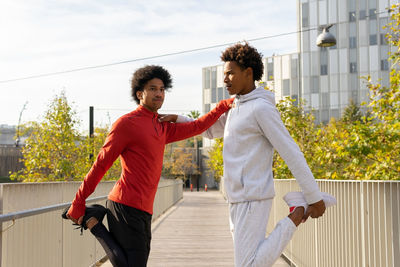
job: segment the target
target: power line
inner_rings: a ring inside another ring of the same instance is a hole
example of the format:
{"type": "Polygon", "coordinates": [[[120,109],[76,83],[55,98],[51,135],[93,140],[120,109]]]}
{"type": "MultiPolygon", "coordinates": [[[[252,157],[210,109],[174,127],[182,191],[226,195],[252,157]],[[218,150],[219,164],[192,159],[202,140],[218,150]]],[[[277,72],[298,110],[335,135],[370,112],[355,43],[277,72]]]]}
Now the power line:
{"type": "MultiPolygon", "coordinates": [[[[198,48],[169,53],[158,55],[127,60],[98,65],[84,67],[67,70],[63,71],[53,72],[35,75],[17,78],[4,80],[0,80],[0,83],[8,83],[18,81],[31,79],[52,76],[81,71],[92,69],[102,68],[107,67],[124,64],[141,61],[164,57],[173,56],[177,55],[190,53],[207,50],[232,45],[238,42],[230,42],[228,43],[218,44],[216,45],[198,48]]],[[[317,29],[318,28],[311,28],[313,29],[308,29],[300,31],[289,32],[280,34],[273,35],[256,38],[251,39],[247,39],[248,42],[257,41],[266,39],[280,37],[284,36],[317,29]]]]}
{"type": "MultiPolygon", "coordinates": [[[[192,49],[169,53],[158,55],[127,60],[98,65],[84,67],[67,70],[63,71],[53,72],[35,75],[17,78],[4,80],[0,80],[0,83],[6,83],[37,78],[52,76],[81,71],[92,69],[102,68],[107,67],[124,64],[141,61],[164,57],[173,56],[177,55],[190,53],[207,50],[232,45],[238,42],[230,42],[228,43],[218,44],[216,45],[199,48],[192,49]]],[[[310,28],[297,31],[290,32],[256,38],[250,39],[245,40],[249,42],[279,37],[310,31],[315,30],[320,30],[320,26],[315,28],[310,28]]],[[[375,10],[375,16],[383,13],[389,13],[393,11],[389,8],[387,11],[377,12],[375,10]]],[[[335,25],[345,23],[351,23],[347,21],[332,23],[335,25]]],[[[364,18],[368,18],[372,16],[370,15],[368,16],[364,16],[364,18]]]]}

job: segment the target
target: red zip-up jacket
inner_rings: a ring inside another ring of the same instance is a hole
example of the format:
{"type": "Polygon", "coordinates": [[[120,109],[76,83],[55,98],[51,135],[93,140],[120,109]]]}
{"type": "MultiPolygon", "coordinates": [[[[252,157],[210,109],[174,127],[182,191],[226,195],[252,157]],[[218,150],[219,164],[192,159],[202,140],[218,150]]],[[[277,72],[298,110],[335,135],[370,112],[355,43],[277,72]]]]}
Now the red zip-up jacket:
{"type": "Polygon", "coordinates": [[[116,159],[120,156],[121,159],[122,171],[120,178],[115,184],[108,196],[108,199],[153,214],[153,204],[161,174],[165,144],[185,139],[200,134],[216,122],[221,115],[230,109],[230,105],[233,101],[233,98],[220,101],[216,107],[208,113],[193,122],[183,123],[158,122],[158,113],[154,113],[141,106],[135,110],[121,117],[114,123],[108,136],[96,160],[79,188],[68,212],[70,216],[77,219],[85,214],[85,201],[94,190],[104,175],[116,159]]]}

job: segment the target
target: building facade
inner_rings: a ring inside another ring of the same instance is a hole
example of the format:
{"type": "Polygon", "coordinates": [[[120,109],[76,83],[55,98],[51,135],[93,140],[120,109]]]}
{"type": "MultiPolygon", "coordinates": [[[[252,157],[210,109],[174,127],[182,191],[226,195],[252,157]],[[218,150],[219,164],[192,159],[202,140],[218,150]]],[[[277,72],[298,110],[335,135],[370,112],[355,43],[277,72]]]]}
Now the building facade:
{"type": "MultiPolygon", "coordinates": [[[[351,101],[357,104],[368,101],[369,92],[365,81],[362,77],[371,76],[373,82],[379,82],[385,86],[389,85],[390,62],[388,62],[388,54],[390,50],[385,37],[387,30],[382,28],[389,22],[390,13],[388,9],[391,5],[400,1],[382,0],[298,0],[298,52],[285,55],[275,55],[264,58],[264,74],[262,81],[271,89],[275,91],[277,101],[289,96],[295,99],[303,98],[306,102],[306,110],[313,111],[317,122],[328,122],[331,117],[339,118],[351,101]],[[321,48],[316,45],[316,38],[328,24],[333,26],[328,30],[337,38],[337,45],[327,48],[321,48]]],[[[223,64],[203,68],[203,113],[207,112],[214,107],[219,100],[229,97],[223,83],[223,64]]]]}
{"type": "Polygon", "coordinates": [[[302,97],[308,104],[309,109],[314,109],[314,114],[317,122],[328,122],[331,117],[339,118],[351,101],[357,104],[368,101],[369,92],[364,79],[360,78],[370,75],[373,82],[379,82],[385,86],[389,86],[389,64],[388,60],[389,47],[385,38],[386,30],[382,28],[388,23],[390,14],[387,8],[399,1],[381,0],[298,0],[298,48],[301,67],[300,92],[302,97]],[[321,48],[316,45],[316,40],[322,29],[329,25],[333,26],[328,30],[336,37],[337,45],[329,48],[321,48]]]}
{"type": "MultiPolygon", "coordinates": [[[[305,99],[305,111],[313,112],[317,123],[327,123],[332,117],[340,118],[350,102],[357,104],[368,101],[369,92],[365,79],[361,78],[370,75],[373,82],[380,82],[384,87],[389,85],[390,62],[388,62],[388,54],[391,49],[387,43],[385,36],[388,31],[382,28],[389,22],[390,13],[388,9],[391,5],[400,2],[391,0],[297,0],[298,35],[297,52],[290,54],[269,56],[264,58],[264,74],[262,78],[263,83],[275,92],[276,102],[288,96],[294,99],[305,99]],[[316,45],[316,38],[327,25],[332,25],[329,31],[336,37],[337,43],[334,47],[322,48],[316,45]]],[[[210,111],[220,100],[230,97],[223,83],[223,64],[202,68],[203,108],[203,113],[210,111]]],[[[204,151],[206,156],[208,148],[212,145],[212,141],[204,138],[203,143],[204,151]]]]}

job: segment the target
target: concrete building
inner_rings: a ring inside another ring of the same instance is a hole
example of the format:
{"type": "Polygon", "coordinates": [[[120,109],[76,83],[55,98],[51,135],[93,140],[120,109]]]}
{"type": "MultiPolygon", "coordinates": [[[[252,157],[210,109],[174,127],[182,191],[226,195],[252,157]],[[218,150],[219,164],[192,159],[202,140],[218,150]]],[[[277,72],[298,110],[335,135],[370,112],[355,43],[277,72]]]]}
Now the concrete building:
{"type": "Polygon", "coordinates": [[[301,97],[305,99],[309,107],[315,109],[314,113],[317,122],[328,122],[331,117],[339,118],[351,100],[358,104],[368,100],[369,93],[364,80],[359,77],[370,75],[373,81],[380,79],[382,84],[387,86],[389,82],[389,69],[388,56],[389,48],[385,38],[386,30],[382,29],[388,22],[389,13],[388,6],[399,1],[381,0],[298,0],[298,48],[300,59],[301,69],[300,89],[301,97]],[[329,48],[321,48],[316,46],[316,39],[322,28],[330,24],[334,25],[328,30],[337,38],[337,45],[329,48]]]}
{"type": "MultiPolygon", "coordinates": [[[[387,8],[400,1],[386,0],[297,0],[298,34],[297,52],[291,54],[267,56],[264,60],[264,74],[262,80],[267,86],[275,92],[276,102],[288,96],[297,100],[301,98],[306,101],[305,111],[313,112],[317,122],[327,123],[331,117],[340,118],[344,111],[351,101],[357,104],[367,101],[369,92],[364,80],[359,77],[370,75],[373,82],[379,82],[385,86],[389,85],[390,64],[387,59],[390,48],[386,42],[385,35],[387,31],[381,28],[388,23],[390,14],[387,8]],[[337,45],[329,48],[321,48],[316,45],[317,36],[321,33],[323,28],[332,24],[329,31],[336,37],[337,45]]],[[[230,97],[223,83],[223,64],[212,66],[204,67],[202,71],[203,81],[203,113],[207,112],[214,107],[219,100],[230,97]]],[[[204,138],[203,145],[205,156],[208,148],[212,145],[212,141],[204,138]]]]}

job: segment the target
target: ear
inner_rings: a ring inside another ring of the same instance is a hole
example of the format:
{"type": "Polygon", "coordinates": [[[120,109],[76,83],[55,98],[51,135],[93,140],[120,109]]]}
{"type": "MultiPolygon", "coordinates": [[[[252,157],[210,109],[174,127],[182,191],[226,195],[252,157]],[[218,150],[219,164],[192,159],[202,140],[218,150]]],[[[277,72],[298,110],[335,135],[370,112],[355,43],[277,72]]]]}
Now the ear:
{"type": "Polygon", "coordinates": [[[253,69],[251,67],[247,67],[249,68],[246,68],[245,73],[246,71],[246,76],[251,78],[252,80],[253,78],[253,69]]]}
{"type": "Polygon", "coordinates": [[[137,90],[136,95],[139,100],[142,100],[143,96],[143,91],[138,91],[137,90]]]}

